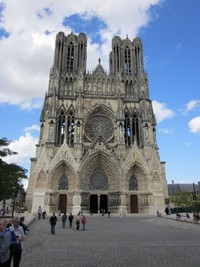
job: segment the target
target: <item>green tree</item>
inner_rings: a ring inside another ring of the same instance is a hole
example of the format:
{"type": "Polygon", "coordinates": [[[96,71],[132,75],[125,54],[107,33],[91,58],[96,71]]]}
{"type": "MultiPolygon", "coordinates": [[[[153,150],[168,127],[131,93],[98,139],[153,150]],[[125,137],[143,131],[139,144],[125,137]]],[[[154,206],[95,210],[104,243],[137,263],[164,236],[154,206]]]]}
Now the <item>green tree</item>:
{"type": "Polygon", "coordinates": [[[200,196],[197,195],[194,199],[193,193],[186,191],[182,191],[174,194],[172,198],[172,202],[173,202],[175,207],[180,208],[185,208],[193,212],[197,212],[200,211],[200,196]]]}
{"type": "Polygon", "coordinates": [[[8,138],[3,137],[5,138],[0,139],[0,157],[4,157],[8,155],[18,154],[16,153],[18,152],[15,152],[9,149],[8,146],[12,141],[7,139],[8,138]]]}
{"type": "Polygon", "coordinates": [[[0,164],[0,185],[1,183],[0,192],[0,201],[12,198],[15,190],[16,191],[19,190],[21,182],[23,179],[27,178],[26,174],[27,170],[13,163],[9,164],[8,164],[3,161],[1,161],[0,164]]]}
{"type": "MultiPolygon", "coordinates": [[[[4,205],[4,210],[5,208],[5,203],[6,199],[8,199],[13,198],[16,193],[20,190],[22,180],[27,178],[27,170],[13,163],[9,164],[0,159],[0,201],[3,201],[4,205]]],[[[10,143],[12,141],[9,141],[5,138],[1,139],[0,140],[0,156],[3,157],[10,155],[16,154],[18,153],[12,151],[7,147],[10,143]]]]}

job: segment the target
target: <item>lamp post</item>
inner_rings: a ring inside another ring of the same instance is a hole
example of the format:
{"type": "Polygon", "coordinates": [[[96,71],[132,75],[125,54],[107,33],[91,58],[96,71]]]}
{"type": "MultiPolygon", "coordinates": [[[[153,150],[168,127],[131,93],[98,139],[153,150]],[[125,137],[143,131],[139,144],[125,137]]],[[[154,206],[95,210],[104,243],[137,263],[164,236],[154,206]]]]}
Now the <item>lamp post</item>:
{"type": "Polygon", "coordinates": [[[18,194],[18,191],[15,187],[14,189],[13,198],[13,202],[12,213],[12,217],[14,217],[15,206],[16,198],[18,194]]]}
{"type": "Polygon", "coordinates": [[[197,198],[196,194],[195,183],[193,183],[193,191],[192,196],[193,194],[193,200],[196,201],[196,196],[197,198]]]}

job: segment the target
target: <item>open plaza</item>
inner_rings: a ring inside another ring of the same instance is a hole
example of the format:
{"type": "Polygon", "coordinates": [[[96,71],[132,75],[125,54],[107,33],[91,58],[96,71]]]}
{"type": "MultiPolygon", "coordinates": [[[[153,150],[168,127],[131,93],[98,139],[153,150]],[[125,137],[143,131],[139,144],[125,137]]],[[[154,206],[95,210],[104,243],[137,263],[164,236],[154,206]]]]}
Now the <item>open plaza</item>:
{"type": "Polygon", "coordinates": [[[55,236],[50,234],[50,226],[48,218],[39,220],[35,219],[29,226],[30,232],[27,233],[20,267],[34,266],[47,267],[60,267],[65,266],[72,267],[94,267],[103,266],[107,267],[111,266],[120,267],[128,266],[143,267],[157,266],[162,267],[189,266],[196,267],[200,265],[200,229],[199,224],[195,224],[191,222],[180,221],[176,221],[174,215],[158,217],[151,215],[132,215],[126,216],[112,215],[109,219],[107,215],[103,216],[99,214],[95,215],[87,215],[86,231],[76,231],[75,219],[71,230],[67,224],[66,228],[62,228],[61,217],[57,215],[58,219],[55,236]]]}

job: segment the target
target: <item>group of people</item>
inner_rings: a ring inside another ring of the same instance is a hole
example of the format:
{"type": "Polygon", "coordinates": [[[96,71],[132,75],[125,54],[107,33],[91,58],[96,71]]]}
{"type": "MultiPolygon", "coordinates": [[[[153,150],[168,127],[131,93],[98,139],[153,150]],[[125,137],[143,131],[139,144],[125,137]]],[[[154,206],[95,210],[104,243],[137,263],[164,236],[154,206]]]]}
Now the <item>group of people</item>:
{"type": "Polygon", "coordinates": [[[85,215],[84,215],[80,213],[78,213],[76,217],[76,230],[80,230],[80,225],[82,222],[82,228],[83,226],[82,230],[85,231],[86,219],[85,215]]]}
{"type": "MultiPolygon", "coordinates": [[[[76,230],[80,230],[80,226],[82,223],[82,230],[85,231],[86,220],[86,216],[80,213],[78,213],[76,217],[76,230]]],[[[62,222],[62,227],[65,228],[66,226],[67,218],[69,222],[69,228],[72,228],[72,224],[73,224],[74,217],[71,212],[67,217],[66,211],[62,216],[61,218],[62,222]]],[[[53,215],[50,217],[49,222],[51,226],[51,234],[55,235],[55,228],[57,221],[57,217],[54,212],[53,215]]]]}
{"type": "Polygon", "coordinates": [[[38,211],[38,219],[42,219],[40,218],[45,219],[47,215],[47,214],[45,210],[43,211],[41,207],[42,206],[39,206],[38,211]]]}
{"type": "MultiPolygon", "coordinates": [[[[82,223],[82,230],[85,231],[86,219],[85,215],[82,214],[82,212],[79,212],[76,217],[76,230],[80,230],[80,226],[82,223]]],[[[72,224],[73,224],[74,217],[71,212],[67,217],[67,215],[65,211],[61,218],[62,220],[62,227],[65,228],[67,220],[68,218],[69,224],[69,228],[72,228],[72,224]]],[[[55,227],[57,223],[57,217],[54,212],[49,220],[49,222],[51,226],[51,234],[55,235],[55,227]]],[[[38,219],[42,219],[41,218],[45,219],[47,215],[45,210],[43,212],[41,206],[39,206],[37,214],[38,214],[38,219]]],[[[59,210],[58,215],[61,216],[61,211],[60,212],[59,210]]]]}
{"type": "Polygon", "coordinates": [[[0,267],[10,267],[10,266],[13,259],[13,267],[19,267],[19,266],[21,259],[23,246],[23,242],[25,237],[25,232],[30,230],[24,225],[23,218],[15,217],[12,221],[12,223],[8,223],[4,218],[0,219],[0,267]]]}
{"type": "Polygon", "coordinates": [[[72,228],[73,221],[74,217],[71,212],[68,217],[66,213],[66,211],[62,216],[62,225],[64,229],[67,221],[67,216],[68,218],[69,224],[69,228],[72,228]]]}

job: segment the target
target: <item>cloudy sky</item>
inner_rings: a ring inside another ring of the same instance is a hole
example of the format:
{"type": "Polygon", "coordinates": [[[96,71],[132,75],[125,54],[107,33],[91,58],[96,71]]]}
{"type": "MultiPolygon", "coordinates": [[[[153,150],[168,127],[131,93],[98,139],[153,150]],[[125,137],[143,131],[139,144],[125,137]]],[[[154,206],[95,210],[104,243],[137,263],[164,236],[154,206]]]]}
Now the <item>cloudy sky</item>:
{"type": "Polygon", "coordinates": [[[150,94],[157,120],[157,139],[161,161],[166,161],[166,175],[169,184],[173,179],[175,183],[191,183],[200,181],[200,69],[199,65],[200,59],[200,18],[199,14],[200,6],[200,1],[194,0],[94,0],[45,0],[41,1],[35,0],[8,0],[0,2],[0,117],[1,121],[0,138],[5,137],[14,141],[11,145],[11,149],[18,152],[18,155],[7,159],[8,162],[14,162],[29,170],[30,166],[30,157],[35,157],[35,145],[38,141],[39,131],[39,117],[45,93],[48,88],[48,82],[49,72],[53,62],[55,37],[59,30],[69,34],[72,30],[76,33],[85,32],[88,37],[88,55],[87,70],[95,69],[100,56],[104,68],[108,70],[108,59],[111,48],[111,41],[114,35],[118,35],[122,38],[126,38],[127,33],[130,40],[139,35],[143,42],[145,62],[145,68],[148,75],[150,94]]]}

